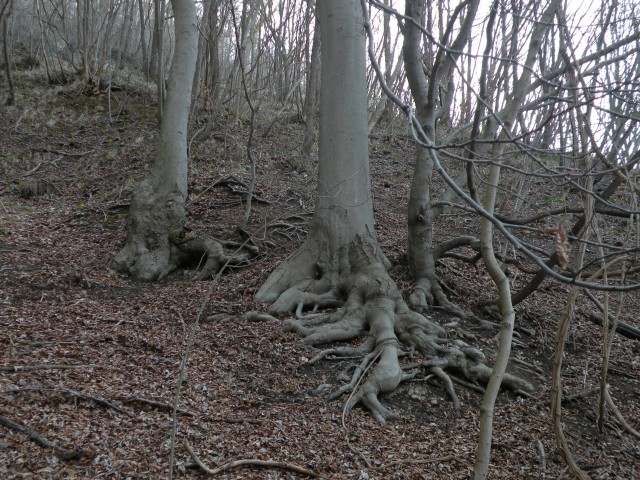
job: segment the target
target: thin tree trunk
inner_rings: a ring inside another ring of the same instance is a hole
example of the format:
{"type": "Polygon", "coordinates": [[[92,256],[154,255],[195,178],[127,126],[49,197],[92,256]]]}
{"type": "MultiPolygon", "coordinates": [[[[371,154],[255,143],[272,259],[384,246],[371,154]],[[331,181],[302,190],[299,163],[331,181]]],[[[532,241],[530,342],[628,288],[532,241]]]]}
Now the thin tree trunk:
{"type": "MultiPolygon", "coordinates": [[[[481,221],[481,248],[485,265],[498,289],[500,313],[502,317],[498,352],[489,383],[481,405],[480,428],[476,461],[474,467],[474,480],[484,480],[488,473],[493,431],[493,412],[499,389],[509,360],[514,326],[515,314],[513,307],[509,281],[496,260],[493,247],[493,228],[489,218],[483,217],[481,221]]],[[[538,56],[543,36],[549,28],[562,0],[552,0],[537,22],[531,35],[526,59],[522,73],[516,82],[503,119],[503,129],[499,138],[500,142],[495,144],[491,157],[497,161],[491,167],[485,197],[484,207],[489,213],[493,214],[500,175],[500,163],[507,141],[513,136],[511,131],[531,80],[533,68],[538,56]]]]}
{"type": "Polygon", "coordinates": [[[155,0],[154,5],[154,51],[152,55],[153,66],[152,70],[156,78],[158,110],[158,117],[161,122],[164,112],[165,89],[164,66],[164,24],[165,0],[155,0]]]}
{"type": "Polygon", "coordinates": [[[123,11],[124,16],[119,39],[117,57],[115,64],[115,69],[122,69],[124,66],[123,57],[125,57],[131,26],[134,3],[129,0],[125,0],[123,11]]]}
{"type": "Polygon", "coordinates": [[[316,15],[311,56],[308,67],[307,88],[305,107],[305,133],[301,152],[305,167],[309,168],[315,132],[315,118],[317,106],[317,101],[319,77],[321,58],[320,54],[321,50],[320,45],[321,41],[320,34],[320,26],[316,15]]]}
{"type": "MultiPolygon", "coordinates": [[[[409,198],[408,219],[408,236],[407,251],[413,277],[415,282],[409,301],[413,307],[422,310],[435,303],[464,317],[465,313],[448,301],[437,279],[433,254],[432,224],[435,218],[432,206],[430,185],[432,180],[433,168],[431,157],[426,150],[418,145],[416,155],[416,161],[409,198]]],[[[439,118],[449,115],[445,108],[436,109],[441,83],[449,78],[456,60],[469,37],[480,0],[471,0],[456,39],[452,42],[450,51],[439,50],[434,60],[429,80],[425,76],[421,46],[422,34],[412,23],[406,23],[403,55],[408,81],[416,106],[416,116],[430,140],[435,141],[436,133],[436,122],[439,118]]],[[[425,16],[425,0],[407,0],[405,14],[421,25],[425,16]]],[[[453,12],[443,36],[443,43],[448,44],[453,25],[462,11],[462,3],[453,12]]],[[[427,30],[433,29],[428,25],[427,30]]]]}
{"type": "Polygon", "coordinates": [[[143,7],[143,0],[138,0],[139,13],[140,19],[140,30],[141,40],[140,38],[142,53],[142,66],[144,73],[145,79],[149,80],[149,60],[147,51],[146,32],[146,20],[145,13],[143,7]]]}
{"type": "Polygon", "coordinates": [[[11,69],[11,60],[8,29],[8,19],[12,11],[13,5],[13,0],[6,0],[0,12],[0,17],[2,21],[3,49],[4,62],[5,66],[5,71],[9,88],[9,92],[6,100],[4,105],[11,106],[15,104],[15,93],[11,69]]]}
{"type": "Polygon", "coordinates": [[[198,50],[195,71],[193,80],[191,104],[192,115],[195,110],[200,90],[201,76],[202,66],[205,60],[207,45],[213,33],[209,27],[210,25],[209,18],[212,2],[218,0],[205,0],[204,3],[203,12],[200,24],[200,33],[198,41],[198,50]]]}

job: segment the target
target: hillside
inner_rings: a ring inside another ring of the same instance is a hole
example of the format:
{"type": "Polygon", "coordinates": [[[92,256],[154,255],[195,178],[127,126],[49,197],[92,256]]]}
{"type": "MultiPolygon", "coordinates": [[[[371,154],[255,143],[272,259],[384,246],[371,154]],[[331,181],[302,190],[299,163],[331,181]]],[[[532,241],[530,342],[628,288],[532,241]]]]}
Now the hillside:
{"type": "MultiPolygon", "coordinates": [[[[249,168],[245,153],[249,124],[199,116],[191,125],[188,229],[220,239],[241,242],[248,238],[260,251],[247,265],[224,272],[218,280],[194,281],[195,270],[176,273],[155,284],[135,283],[110,269],[110,262],[124,242],[126,213],[132,189],[148,170],[154,155],[157,127],[153,92],[145,85],[114,91],[83,92],[79,85],[49,86],[29,71],[17,77],[17,105],[0,109],[0,414],[56,443],[58,450],[44,447],[8,425],[0,426],[0,477],[5,478],[166,478],[172,450],[180,479],[203,476],[184,447],[186,441],[210,469],[240,459],[274,460],[310,469],[327,478],[467,479],[473,463],[481,398],[478,386],[456,386],[462,405],[458,416],[443,388],[428,381],[409,382],[381,400],[403,418],[383,427],[361,408],[342,418],[343,399],[328,403],[325,398],[354,360],[342,358],[306,365],[315,354],[274,321],[254,322],[242,315],[261,308],[252,297],[272,269],[302,242],[314,204],[315,166],[305,171],[297,157],[305,129],[293,115],[264,110],[258,115],[254,153],[259,170],[250,224],[241,232],[235,228],[243,209],[249,168]],[[172,411],[176,405],[177,428],[173,432],[172,411]]],[[[491,479],[566,478],[566,466],[557,451],[548,406],[555,331],[569,288],[550,282],[517,308],[518,340],[511,369],[531,380],[539,390],[528,399],[503,392],[496,407],[491,479]]],[[[597,391],[602,339],[601,328],[588,321],[591,306],[583,296],[579,301],[564,364],[564,388],[569,399],[563,409],[565,432],[577,461],[595,479],[640,479],[640,444],[610,415],[603,435],[597,429],[597,391]]],[[[393,266],[389,272],[406,295],[411,285],[405,254],[406,210],[414,147],[401,125],[372,134],[370,149],[378,239],[393,266]]],[[[616,335],[609,378],[612,396],[623,415],[637,430],[640,413],[640,342],[616,335]]],[[[481,304],[496,294],[481,263],[474,265],[449,258],[441,261],[437,270],[451,300],[481,316],[481,304]]],[[[440,218],[435,237],[439,241],[473,232],[472,213],[452,211],[440,218]]],[[[287,468],[241,466],[218,474],[218,478],[305,478],[287,468]]],[[[462,322],[453,333],[488,351],[496,347],[495,333],[472,322],[462,322]]],[[[634,292],[628,296],[623,319],[639,328],[640,300],[634,292]]],[[[557,197],[552,182],[547,189],[532,190],[532,206],[557,197]]],[[[427,314],[442,326],[457,320],[438,310],[427,314]]]]}

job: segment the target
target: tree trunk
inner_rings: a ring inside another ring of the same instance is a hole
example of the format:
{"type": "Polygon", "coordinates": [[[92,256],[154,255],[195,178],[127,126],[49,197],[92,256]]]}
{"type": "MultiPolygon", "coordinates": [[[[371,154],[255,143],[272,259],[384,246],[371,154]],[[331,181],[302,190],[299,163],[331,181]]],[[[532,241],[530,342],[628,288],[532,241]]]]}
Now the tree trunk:
{"type": "Polygon", "coordinates": [[[160,122],[164,116],[165,100],[166,96],[165,85],[164,45],[164,27],[165,5],[165,0],[156,0],[155,22],[154,33],[154,39],[156,47],[155,68],[157,91],[158,113],[160,122]]]}
{"type": "Polygon", "coordinates": [[[172,0],[175,19],[176,41],[175,52],[169,76],[165,108],[161,121],[159,142],[154,164],[149,177],[142,181],[134,193],[127,222],[128,231],[126,245],[114,259],[114,268],[140,280],[154,280],[174,266],[171,246],[181,234],[185,215],[184,203],[187,193],[187,129],[193,76],[197,50],[196,9],[192,0],[172,0]]]}
{"type": "Polygon", "coordinates": [[[310,165],[311,155],[315,131],[315,117],[316,113],[319,73],[321,59],[320,54],[320,28],[316,12],[315,19],[316,17],[312,46],[312,52],[308,68],[307,87],[305,107],[305,133],[303,141],[302,152],[303,161],[307,167],[310,165]]]}
{"type": "Polygon", "coordinates": [[[207,39],[210,38],[213,32],[208,28],[210,24],[209,20],[209,16],[212,0],[204,1],[202,18],[200,24],[200,29],[204,34],[199,35],[197,56],[194,76],[193,81],[191,97],[192,113],[195,111],[197,100],[199,94],[201,73],[206,51],[207,39]]]}
{"type": "MultiPolygon", "coordinates": [[[[445,346],[444,330],[421,315],[408,309],[395,283],[386,272],[388,262],[378,246],[375,234],[369,177],[365,48],[362,30],[364,9],[357,0],[323,0],[318,3],[322,42],[319,173],[317,201],[307,240],[300,249],[274,271],[256,295],[258,301],[271,303],[270,314],[283,315],[306,306],[339,307],[334,313],[311,315],[286,322],[285,328],[304,335],[303,342],[312,346],[365,337],[363,343],[356,347],[338,347],[321,352],[317,358],[329,354],[364,357],[350,382],[333,393],[334,398],[355,388],[365,371],[371,370],[346,404],[347,411],[360,401],[380,423],[398,417],[380,403],[377,395],[395,390],[400,382],[415,375],[404,373],[398,359],[401,342],[429,358],[421,366],[443,379],[457,406],[458,400],[444,368],[457,368],[470,379],[487,381],[492,371],[484,364],[482,352],[470,347],[445,346]]],[[[506,384],[531,391],[532,385],[510,376],[506,384]]]]}
{"type": "Polygon", "coordinates": [[[117,58],[115,64],[114,72],[124,67],[124,62],[123,57],[127,56],[127,49],[131,26],[134,4],[133,2],[129,3],[129,0],[126,0],[123,7],[123,22],[120,33],[118,45],[117,58]]]}
{"type": "Polygon", "coordinates": [[[217,114],[220,94],[221,65],[220,58],[220,42],[221,34],[224,28],[223,20],[218,18],[221,13],[221,8],[219,0],[215,0],[211,6],[209,17],[207,21],[209,35],[206,47],[205,57],[205,66],[204,81],[206,86],[205,107],[210,113],[211,119],[215,118],[217,114]]]}
{"type": "Polygon", "coordinates": [[[146,77],[147,81],[149,77],[149,62],[147,50],[146,34],[145,29],[146,20],[145,13],[143,7],[142,0],[138,0],[139,13],[140,19],[140,38],[142,53],[142,68],[146,77]]]}
{"type": "MultiPolygon", "coordinates": [[[[318,197],[309,237],[301,249],[276,270],[257,294],[259,301],[276,302],[271,308],[272,312],[284,314],[296,307],[300,299],[284,300],[291,296],[281,294],[287,289],[314,278],[318,270],[338,270],[337,258],[359,235],[375,244],[369,176],[365,78],[364,37],[361,33],[355,35],[350,23],[361,17],[359,3],[355,0],[341,2],[337,0],[326,0],[317,3],[321,29],[323,59],[321,69],[320,131],[318,197]]],[[[327,278],[317,283],[329,282],[327,278]]]]}
{"type": "Polygon", "coordinates": [[[15,93],[11,69],[11,60],[8,29],[8,19],[11,13],[13,5],[13,0],[6,0],[0,12],[0,17],[2,25],[3,47],[3,54],[8,87],[9,87],[9,92],[4,105],[11,106],[15,104],[15,93]]]}
{"type": "MultiPolygon", "coordinates": [[[[448,300],[436,278],[432,231],[435,214],[431,200],[431,183],[433,172],[433,164],[427,149],[417,145],[416,163],[410,192],[408,214],[408,252],[409,263],[415,282],[409,301],[412,307],[423,310],[435,303],[459,315],[466,315],[448,300]]],[[[416,116],[428,137],[435,142],[436,138],[436,121],[440,118],[449,118],[448,105],[445,98],[440,98],[444,108],[437,109],[437,96],[451,87],[443,88],[443,82],[448,82],[456,60],[469,37],[480,0],[473,0],[468,3],[468,9],[456,38],[451,44],[451,52],[446,52],[442,49],[436,54],[428,81],[425,75],[421,48],[422,34],[416,26],[408,22],[406,27],[403,54],[408,81],[416,106],[416,116]]],[[[407,0],[405,14],[421,25],[425,16],[425,0],[407,0]]],[[[453,12],[443,36],[442,44],[449,45],[449,38],[458,15],[462,12],[462,3],[453,12]]],[[[432,30],[432,25],[427,25],[428,30],[432,30]]]]}

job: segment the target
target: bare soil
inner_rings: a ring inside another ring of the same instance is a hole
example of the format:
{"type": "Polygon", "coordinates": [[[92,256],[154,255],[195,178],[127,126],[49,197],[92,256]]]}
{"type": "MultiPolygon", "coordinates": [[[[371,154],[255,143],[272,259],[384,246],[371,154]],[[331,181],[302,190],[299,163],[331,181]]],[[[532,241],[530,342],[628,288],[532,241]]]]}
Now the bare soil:
{"type": "MultiPolygon", "coordinates": [[[[77,455],[71,460],[0,424],[0,477],[9,479],[108,478],[167,478],[172,444],[175,448],[176,477],[203,477],[184,447],[186,440],[210,468],[243,458],[293,463],[334,479],[468,479],[473,464],[481,393],[456,386],[463,407],[457,416],[444,390],[427,382],[409,382],[381,400],[403,418],[382,427],[365,411],[357,408],[342,421],[344,398],[328,404],[317,388],[325,383],[335,385],[350,359],[326,360],[310,367],[304,363],[315,355],[276,322],[251,322],[241,318],[245,312],[262,308],[252,297],[271,270],[302,242],[313,205],[315,175],[295,168],[304,126],[282,117],[265,137],[261,135],[272,119],[266,114],[259,117],[254,155],[258,160],[257,199],[246,231],[261,253],[247,266],[226,271],[218,281],[194,281],[197,271],[179,272],[156,284],[137,284],[110,269],[110,262],[124,242],[126,208],[131,190],[145,174],[153,158],[157,129],[153,96],[147,92],[114,92],[109,95],[80,96],[76,86],[51,87],[27,76],[18,78],[18,105],[0,109],[0,415],[34,431],[77,455]],[[176,397],[181,362],[192,330],[202,307],[180,390],[175,439],[172,434],[172,406],[176,397]]],[[[496,409],[491,479],[570,478],[555,445],[547,403],[556,324],[569,288],[550,282],[518,308],[517,325],[534,335],[522,333],[513,355],[539,368],[541,375],[511,367],[537,385],[538,392],[526,400],[504,392],[496,409]]],[[[245,148],[248,124],[230,125],[220,119],[209,135],[198,137],[191,146],[189,228],[212,237],[243,241],[234,228],[244,209],[243,185],[249,180],[245,148]]],[[[390,273],[406,295],[411,290],[405,256],[406,208],[413,157],[413,144],[400,129],[371,138],[371,157],[378,240],[394,265],[390,273]]],[[[640,444],[609,416],[603,435],[597,429],[597,393],[568,403],[563,410],[567,437],[579,464],[595,479],[640,479],[640,444]]],[[[564,363],[564,389],[569,395],[597,388],[603,331],[586,319],[593,306],[581,296],[564,363]]],[[[613,398],[628,421],[637,429],[640,416],[640,343],[616,335],[609,380],[613,398]]],[[[445,258],[437,268],[452,300],[473,311],[496,294],[483,267],[445,258]]],[[[437,224],[437,241],[475,232],[473,215],[454,210],[437,224]]],[[[302,474],[283,469],[242,466],[217,475],[227,479],[304,478],[302,474]]],[[[489,352],[495,345],[494,334],[466,324],[467,341],[489,352]]],[[[640,294],[627,295],[623,321],[640,327],[640,294]]],[[[550,186],[532,189],[532,206],[555,194],[550,186]]],[[[442,325],[451,321],[451,316],[435,311],[429,314],[442,325]]],[[[192,133],[200,129],[206,118],[192,124],[192,133]]],[[[527,277],[521,272],[514,282],[522,286],[527,277]]]]}

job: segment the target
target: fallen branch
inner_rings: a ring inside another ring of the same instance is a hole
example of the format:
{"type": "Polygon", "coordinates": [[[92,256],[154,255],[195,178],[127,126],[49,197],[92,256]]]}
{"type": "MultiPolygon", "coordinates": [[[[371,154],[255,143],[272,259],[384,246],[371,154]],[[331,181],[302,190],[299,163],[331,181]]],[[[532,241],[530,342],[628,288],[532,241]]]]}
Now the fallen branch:
{"type": "Polygon", "coordinates": [[[246,459],[233,461],[225,464],[217,468],[212,469],[205,465],[196,454],[186,439],[183,443],[186,449],[192,458],[201,469],[206,473],[210,475],[216,475],[225,471],[242,466],[252,466],[283,469],[310,476],[317,479],[320,475],[313,471],[297,465],[286,462],[260,460],[256,459],[246,459]]]}
{"type": "MultiPolygon", "coordinates": [[[[615,332],[621,335],[634,340],[640,340],[640,329],[634,327],[624,322],[618,321],[615,332]]],[[[604,322],[603,318],[597,314],[591,313],[588,318],[594,323],[600,326],[602,326],[604,322]]],[[[610,327],[612,323],[610,320],[610,327]]]]}
{"type": "Polygon", "coordinates": [[[62,369],[72,369],[93,368],[95,365],[56,365],[40,364],[38,365],[26,365],[4,366],[0,366],[0,371],[7,372],[32,371],[35,370],[62,369]]]}
{"type": "Polygon", "coordinates": [[[226,417],[219,420],[226,423],[239,423],[258,424],[263,424],[262,420],[249,418],[233,418],[226,417]]]}
{"type": "MultiPolygon", "coordinates": [[[[173,412],[173,405],[166,403],[140,397],[120,397],[119,400],[124,403],[130,404],[133,403],[137,403],[146,404],[161,410],[169,412],[173,412]]],[[[180,408],[176,408],[176,412],[180,414],[193,417],[195,414],[189,411],[180,408]]]]}
{"type": "Polygon", "coordinates": [[[59,155],[71,157],[82,157],[95,152],[95,150],[89,150],[85,152],[77,152],[77,153],[61,151],[52,149],[42,148],[32,148],[32,151],[36,151],[47,152],[59,155]]]}
{"type": "Polygon", "coordinates": [[[64,389],[62,392],[74,397],[88,401],[92,401],[97,404],[105,407],[110,408],[118,412],[126,415],[131,417],[133,415],[119,407],[113,404],[108,401],[101,398],[88,395],[84,393],[68,389],[64,389]]]}
{"type": "Polygon", "coordinates": [[[119,407],[102,398],[96,397],[77,391],[69,389],[55,389],[35,387],[26,387],[24,388],[15,388],[2,391],[3,394],[10,393],[15,394],[30,391],[47,392],[60,393],[72,397],[87,401],[91,401],[97,404],[117,411],[131,417],[133,415],[119,407]]]}
{"type": "Polygon", "coordinates": [[[22,175],[22,177],[26,177],[31,175],[41,168],[40,167],[44,164],[44,160],[42,160],[33,168],[27,172],[22,175]]]}
{"type": "MultiPolygon", "coordinates": [[[[615,331],[620,334],[629,338],[638,340],[640,337],[640,330],[623,322],[617,321],[615,331]]],[[[603,315],[605,311],[604,306],[590,290],[586,289],[583,291],[594,304],[603,315]]],[[[604,318],[590,312],[589,319],[600,326],[602,326],[604,322],[604,318]]],[[[613,317],[608,314],[609,322],[609,328],[612,328],[613,324],[613,317]]]]}
{"type": "Polygon", "coordinates": [[[631,426],[626,420],[622,414],[613,401],[612,397],[610,395],[609,391],[605,388],[605,396],[606,402],[609,407],[612,411],[615,417],[625,430],[634,436],[640,439],[640,433],[631,426]]]}
{"type": "Polygon", "coordinates": [[[23,425],[17,423],[5,417],[0,415],[0,425],[3,425],[12,430],[25,434],[32,440],[39,445],[43,447],[52,449],[56,456],[63,460],[73,460],[81,457],[85,454],[80,450],[70,450],[58,446],[52,441],[48,439],[39,433],[23,425]]]}
{"type": "MultiPolygon", "coordinates": [[[[233,176],[229,176],[215,182],[211,187],[218,186],[224,186],[228,188],[232,194],[241,195],[247,196],[249,192],[249,186],[244,182],[238,179],[233,176]],[[246,190],[240,190],[237,186],[243,187],[246,190]]],[[[270,205],[274,203],[261,197],[257,194],[252,192],[251,197],[256,202],[270,205]]]]}
{"type": "Polygon", "coordinates": [[[390,466],[412,464],[426,464],[430,463],[443,462],[455,460],[463,460],[464,457],[460,455],[450,455],[446,456],[438,457],[423,459],[409,459],[393,461],[385,466],[390,466]]]}
{"type": "Polygon", "coordinates": [[[34,252],[34,250],[25,247],[19,248],[21,247],[15,247],[17,248],[4,249],[0,249],[0,253],[5,253],[24,252],[34,252]]]}

